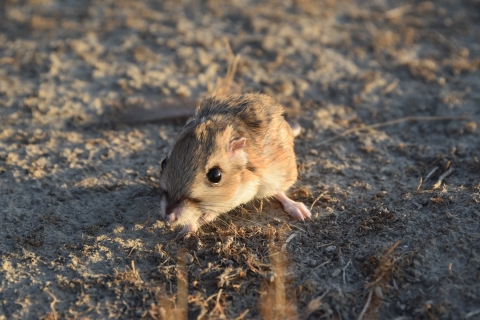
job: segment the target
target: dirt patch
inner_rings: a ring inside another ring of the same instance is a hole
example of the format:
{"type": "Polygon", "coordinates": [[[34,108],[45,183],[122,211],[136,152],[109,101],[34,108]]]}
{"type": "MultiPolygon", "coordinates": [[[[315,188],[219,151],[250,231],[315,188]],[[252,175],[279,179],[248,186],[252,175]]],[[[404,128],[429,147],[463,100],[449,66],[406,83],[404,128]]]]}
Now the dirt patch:
{"type": "Polygon", "coordinates": [[[477,0],[424,2],[416,1],[248,1],[244,3],[225,1],[74,1],[3,1],[0,7],[0,294],[0,319],[115,318],[158,318],[175,316],[193,318],[277,318],[281,315],[303,318],[362,319],[406,318],[419,319],[474,319],[480,316],[480,86],[480,4],[477,0]],[[186,102],[172,118],[187,112],[227,71],[233,53],[241,55],[234,81],[237,90],[268,93],[286,105],[289,115],[297,118],[305,130],[295,142],[300,179],[290,194],[310,207],[316,219],[302,223],[292,221],[275,202],[254,202],[223,216],[188,240],[175,241],[176,230],[169,229],[159,218],[156,188],[161,160],[185,120],[118,122],[115,116],[126,107],[147,101],[156,112],[173,105],[164,101],[186,102]]]}

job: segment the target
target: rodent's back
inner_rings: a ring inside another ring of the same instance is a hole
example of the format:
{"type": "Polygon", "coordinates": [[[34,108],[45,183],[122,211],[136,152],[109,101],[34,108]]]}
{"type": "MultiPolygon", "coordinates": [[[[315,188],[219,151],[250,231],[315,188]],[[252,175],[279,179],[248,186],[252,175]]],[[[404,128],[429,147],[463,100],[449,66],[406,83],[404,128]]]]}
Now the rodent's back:
{"type": "Polygon", "coordinates": [[[256,138],[264,136],[266,131],[270,127],[272,120],[281,118],[284,111],[283,107],[275,102],[271,97],[261,94],[236,94],[238,95],[220,96],[211,96],[203,101],[196,113],[196,117],[197,121],[202,122],[206,119],[219,120],[223,120],[232,124],[237,131],[241,134],[252,133],[258,137],[249,137],[256,138]],[[248,132],[241,132],[246,130],[248,132]]]}

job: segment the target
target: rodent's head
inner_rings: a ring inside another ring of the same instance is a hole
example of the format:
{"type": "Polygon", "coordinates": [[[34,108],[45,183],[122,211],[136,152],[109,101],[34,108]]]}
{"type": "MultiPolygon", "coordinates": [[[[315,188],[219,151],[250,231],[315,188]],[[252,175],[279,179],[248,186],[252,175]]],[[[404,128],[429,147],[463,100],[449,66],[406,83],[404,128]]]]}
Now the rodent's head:
{"type": "Polygon", "coordinates": [[[228,211],[253,198],[256,192],[258,181],[249,169],[247,150],[248,140],[243,136],[234,130],[233,126],[217,121],[207,120],[199,123],[192,120],[181,132],[170,153],[162,162],[162,172],[160,182],[160,186],[162,190],[162,199],[161,212],[167,221],[185,225],[193,220],[197,221],[205,215],[215,216],[228,211]]]}

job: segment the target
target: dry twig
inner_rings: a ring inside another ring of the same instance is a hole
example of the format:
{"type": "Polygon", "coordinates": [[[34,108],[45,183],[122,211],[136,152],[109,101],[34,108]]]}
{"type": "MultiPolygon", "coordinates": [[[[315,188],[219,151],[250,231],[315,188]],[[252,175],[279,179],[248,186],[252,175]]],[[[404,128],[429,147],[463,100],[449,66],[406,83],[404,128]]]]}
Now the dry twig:
{"type": "Polygon", "coordinates": [[[439,121],[456,120],[467,119],[467,116],[431,116],[433,117],[427,116],[410,116],[412,117],[407,117],[381,123],[374,124],[366,126],[362,126],[356,127],[349,129],[338,135],[329,139],[323,141],[315,146],[320,146],[337,140],[348,135],[348,134],[364,130],[374,129],[387,126],[396,124],[408,121],[439,121]]]}
{"type": "Polygon", "coordinates": [[[251,311],[248,309],[246,309],[243,313],[236,317],[234,320],[240,320],[245,318],[245,316],[251,311]]]}
{"type": "Polygon", "coordinates": [[[343,269],[342,268],[343,274],[343,283],[346,284],[346,278],[345,271],[350,264],[351,262],[351,260],[349,260],[349,261],[343,269]]]}
{"type": "Polygon", "coordinates": [[[187,260],[187,256],[186,258],[187,250],[185,249],[179,251],[178,257],[177,280],[177,305],[176,312],[177,317],[176,319],[180,320],[187,319],[188,313],[187,315],[188,307],[188,283],[187,260]]]}
{"type": "Polygon", "coordinates": [[[55,309],[55,304],[59,301],[48,288],[46,288],[43,290],[53,298],[53,300],[50,304],[50,307],[52,311],[53,319],[56,320],[58,319],[58,317],[57,313],[55,309]]]}
{"type": "Polygon", "coordinates": [[[465,315],[465,319],[467,319],[479,314],[480,314],[480,309],[479,309],[472,311],[465,315]]]}
{"type": "Polygon", "coordinates": [[[420,180],[416,190],[417,194],[419,192],[422,186],[423,180],[421,177],[420,180]]]}
{"type": "Polygon", "coordinates": [[[310,211],[311,211],[316,202],[327,193],[326,191],[322,193],[313,201],[313,203],[311,204],[310,211]]]}
{"type": "Polygon", "coordinates": [[[442,174],[437,181],[433,186],[433,190],[440,188],[441,185],[444,179],[451,174],[454,170],[454,169],[452,166],[451,168],[442,174]]]}
{"type": "Polygon", "coordinates": [[[329,291],[329,289],[327,289],[325,293],[322,294],[322,295],[311,300],[308,304],[300,314],[300,319],[307,319],[310,315],[321,307],[323,303],[322,301],[323,299],[329,291]]]}
{"type": "Polygon", "coordinates": [[[229,61],[226,74],[224,78],[217,78],[216,88],[212,90],[208,90],[210,94],[219,95],[227,95],[233,92],[232,91],[233,79],[239,64],[240,60],[240,55],[234,55],[234,54],[227,39],[224,39],[225,45],[229,54],[229,61]]]}
{"type": "Polygon", "coordinates": [[[395,257],[390,256],[394,249],[399,245],[400,241],[397,241],[380,259],[374,275],[374,280],[370,283],[366,283],[370,290],[367,301],[361,313],[358,318],[358,320],[361,320],[365,315],[368,312],[370,316],[377,315],[383,299],[384,295],[382,291],[382,287],[386,289],[386,283],[391,275],[396,260],[395,257]],[[375,296],[373,295],[375,292],[375,296]]]}
{"type": "Polygon", "coordinates": [[[366,312],[367,311],[371,301],[373,293],[373,291],[372,289],[369,293],[367,300],[367,301],[358,318],[358,320],[362,320],[366,312]]]}
{"type": "Polygon", "coordinates": [[[427,175],[424,180],[425,183],[438,169],[438,167],[436,167],[432,169],[427,175]]]}

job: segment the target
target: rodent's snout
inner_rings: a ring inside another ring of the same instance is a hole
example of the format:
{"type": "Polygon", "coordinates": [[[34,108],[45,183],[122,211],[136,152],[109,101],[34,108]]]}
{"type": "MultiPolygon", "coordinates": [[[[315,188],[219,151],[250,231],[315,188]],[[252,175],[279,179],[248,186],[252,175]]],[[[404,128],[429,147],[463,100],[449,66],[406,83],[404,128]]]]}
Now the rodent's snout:
{"type": "Polygon", "coordinates": [[[173,222],[177,220],[178,220],[178,215],[180,206],[180,202],[176,202],[178,203],[167,203],[165,211],[165,220],[168,222],[173,222]]]}

